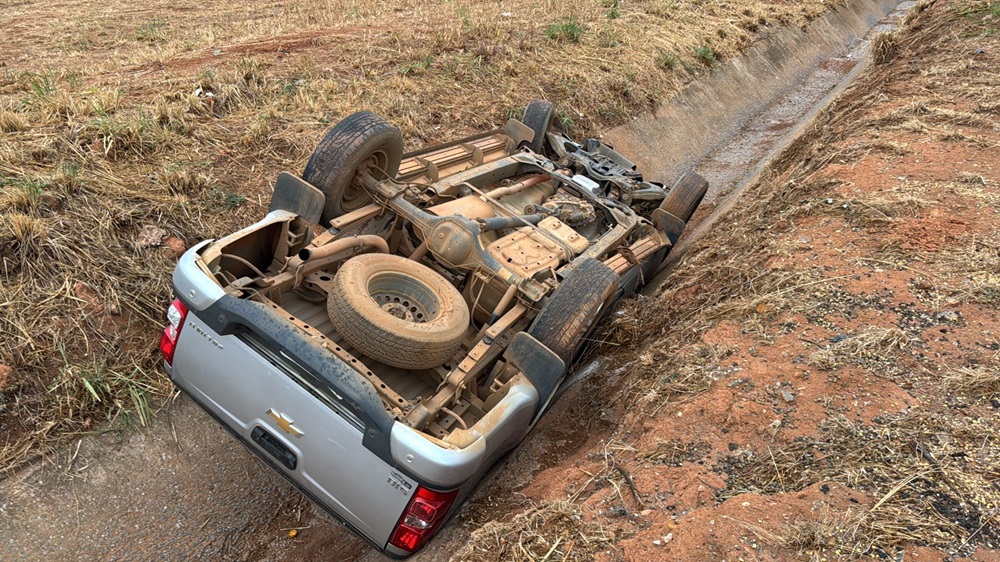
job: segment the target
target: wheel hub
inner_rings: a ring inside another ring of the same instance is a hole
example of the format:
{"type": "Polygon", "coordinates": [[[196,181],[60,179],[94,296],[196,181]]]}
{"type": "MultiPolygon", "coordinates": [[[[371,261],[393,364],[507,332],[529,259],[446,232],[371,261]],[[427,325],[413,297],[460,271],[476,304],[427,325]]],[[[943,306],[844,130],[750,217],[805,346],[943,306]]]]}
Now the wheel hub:
{"type": "Polygon", "coordinates": [[[413,314],[400,303],[390,302],[382,305],[381,308],[394,317],[409,321],[414,321],[413,314]]]}
{"type": "Polygon", "coordinates": [[[430,319],[430,315],[425,307],[419,302],[412,298],[394,293],[376,293],[371,296],[382,310],[392,316],[409,322],[420,323],[425,323],[430,319]]]}

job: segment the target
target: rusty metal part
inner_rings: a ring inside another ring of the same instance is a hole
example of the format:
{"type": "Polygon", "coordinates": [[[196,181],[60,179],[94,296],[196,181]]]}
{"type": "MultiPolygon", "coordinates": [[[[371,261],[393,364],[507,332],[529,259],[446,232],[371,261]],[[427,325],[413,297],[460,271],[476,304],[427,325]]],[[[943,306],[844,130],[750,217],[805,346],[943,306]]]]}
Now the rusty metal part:
{"type": "MultiPolygon", "coordinates": [[[[500,301],[495,308],[488,323],[492,325],[495,321],[506,309],[510,304],[517,292],[517,288],[515,285],[511,285],[504,294],[500,301]]],[[[481,339],[481,334],[478,338],[476,339],[481,339]]]]}
{"type": "Polygon", "coordinates": [[[463,139],[426,151],[420,151],[403,155],[403,159],[396,177],[400,181],[431,183],[439,181],[443,178],[466,169],[469,165],[478,166],[507,156],[506,147],[509,137],[502,129],[479,135],[463,139]]]}
{"type": "Polygon", "coordinates": [[[476,322],[482,324],[488,323],[491,314],[496,308],[505,293],[511,285],[498,277],[485,270],[478,270],[471,273],[470,277],[465,289],[465,297],[476,322]]]}
{"type": "Polygon", "coordinates": [[[530,278],[540,271],[557,268],[571,257],[569,252],[551,239],[532,228],[524,227],[490,245],[489,252],[507,268],[513,271],[519,276],[525,278],[530,278]]]}
{"type": "Polygon", "coordinates": [[[388,244],[383,238],[373,235],[361,235],[340,239],[321,246],[316,247],[312,246],[304,248],[299,252],[298,257],[304,262],[323,259],[335,255],[348,249],[359,248],[370,248],[382,253],[388,253],[388,244]]]}
{"type": "Polygon", "coordinates": [[[463,391],[470,389],[475,395],[475,380],[479,373],[497,357],[513,334],[524,329],[526,323],[521,321],[528,309],[524,304],[518,303],[492,325],[466,356],[448,375],[439,387],[434,396],[414,406],[405,419],[406,423],[412,427],[420,429],[437,416],[441,409],[457,402],[463,391]]]}
{"type": "Polygon", "coordinates": [[[590,242],[584,237],[555,217],[548,217],[537,224],[541,229],[555,238],[572,251],[570,258],[583,252],[589,247],[590,242]]]}
{"type": "Polygon", "coordinates": [[[509,284],[518,284],[525,298],[533,302],[539,302],[547,293],[549,288],[543,284],[521,277],[498,261],[483,245],[483,233],[476,222],[465,217],[455,215],[439,217],[426,212],[401,196],[408,186],[391,181],[379,181],[368,174],[361,174],[359,178],[370,193],[378,194],[394,212],[406,217],[417,229],[426,235],[429,251],[446,264],[458,269],[472,270],[481,269],[489,270],[509,284]]]}
{"type": "Polygon", "coordinates": [[[553,182],[548,181],[536,184],[512,194],[498,198],[497,201],[510,208],[519,214],[532,214],[539,211],[533,210],[535,206],[540,206],[545,201],[556,193],[556,188],[553,182]]]}
{"type": "Polygon", "coordinates": [[[335,229],[341,229],[348,225],[363,221],[373,217],[379,214],[383,210],[383,206],[373,203],[347,213],[335,218],[330,221],[331,227],[335,229]]]}
{"type": "Polygon", "coordinates": [[[412,260],[418,262],[424,258],[428,252],[428,246],[426,241],[420,244],[411,254],[408,258],[412,260]]]}
{"type": "Polygon", "coordinates": [[[564,191],[560,191],[544,202],[545,208],[554,209],[553,214],[570,226],[576,226],[592,222],[596,219],[596,214],[594,206],[588,201],[572,195],[564,191]]]}
{"type": "Polygon", "coordinates": [[[424,242],[433,254],[446,265],[455,268],[468,268],[477,264],[478,247],[482,245],[475,232],[470,231],[467,225],[469,221],[465,221],[453,216],[437,222],[428,233],[424,242]]]}
{"type": "Polygon", "coordinates": [[[298,256],[291,258],[282,272],[270,277],[261,277],[256,283],[258,287],[265,289],[268,294],[276,296],[300,286],[304,278],[312,272],[353,256],[368,251],[376,251],[382,253],[388,253],[388,246],[385,240],[375,235],[359,235],[336,240],[319,247],[311,246],[300,251],[298,256]]]}
{"type": "Polygon", "coordinates": [[[520,215],[504,217],[491,217],[477,220],[484,232],[488,232],[518,227],[525,225],[536,225],[542,221],[546,215],[542,214],[531,214],[529,215],[520,215]]]}
{"type": "Polygon", "coordinates": [[[648,237],[645,237],[628,247],[623,247],[619,249],[619,253],[605,260],[604,263],[621,275],[633,265],[637,265],[648,257],[662,248],[670,244],[666,238],[658,232],[655,232],[648,237]]]}
{"type": "Polygon", "coordinates": [[[601,259],[607,253],[623,242],[631,230],[623,225],[617,225],[608,232],[570,263],[559,270],[557,272],[561,278],[566,278],[587,258],[601,259]]]}
{"type": "Polygon", "coordinates": [[[426,212],[442,217],[452,215],[460,215],[472,219],[492,217],[496,216],[496,210],[486,201],[475,195],[468,195],[468,196],[456,199],[428,208],[426,212]]]}
{"type": "Polygon", "coordinates": [[[549,176],[543,174],[539,174],[525,179],[509,186],[497,188],[485,193],[483,197],[497,199],[517,193],[527,188],[549,180],[549,176]]]}

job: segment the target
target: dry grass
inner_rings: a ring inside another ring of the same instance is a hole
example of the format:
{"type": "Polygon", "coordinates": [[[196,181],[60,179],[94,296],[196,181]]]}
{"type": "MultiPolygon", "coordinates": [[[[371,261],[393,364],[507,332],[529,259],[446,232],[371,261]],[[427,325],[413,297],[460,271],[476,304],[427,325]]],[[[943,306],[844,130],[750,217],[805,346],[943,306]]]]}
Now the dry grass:
{"type": "Polygon", "coordinates": [[[978,237],[970,239],[963,245],[953,251],[934,257],[934,262],[950,273],[947,277],[939,277],[938,282],[941,290],[948,293],[941,306],[954,306],[960,304],[978,304],[986,306],[1000,307],[1000,235],[995,234],[988,237],[978,237]]]}
{"type": "MultiPolygon", "coordinates": [[[[700,336],[726,319],[754,334],[765,321],[772,329],[794,314],[822,325],[835,297],[844,297],[837,277],[820,275],[816,268],[775,267],[772,260],[783,253],[782,240],[807,215],[837,216],[850,229],[882,234],[904,220],[922,216],[926,209],[942,205],[928,192],[951,192],[984,205],[996,206],[994,187],[980,174],[964,173],[955,182],[907,183],[872,196],[831,200],[829,193],[839,186],[826,179],[828,163],[849,164],[873,154],[908,156],[910,147],[880,138],[878,132],[887,128],[931,134],[927,141],[941,140],[950,127],[972,138],[976,129],[992,129],[993,106],[960,112],[938,99],[904,106],[878,118],[868,118],[900,75],[924,76],[923,57],[936,63],[932,72],[951,80],[956,98],[989,99],[1000,94],[997,71],[986,62],[955,54],[954,30],[970,27],[966,19],[993,17],[986,3],[975,3],[967,14],[946,7],[931,13],[926,2],[906,20],[908,28],[894,37],[894,63],[870,66],[866,76],[827,111],[821,121],[772,165],[758,184],[751,186],[725,221],[729,228],[713,230],[691,250],[658,297],[626,309],[605,339],[641,341],[644,351],[632,365],[637,373],[627,386],[627,404],[650,416],[662,405],[663,372],[695,372],[691,362],[712,363],[712,358],[698,358],[700,336]],[[979,74],[968,80],[971,63],[979,74]]],[[[930,403],[903,413],[880,416],[872,425],[857,424],[831,410],[817,437],[805,437],[721,458],[714,471],[730,475],[720,501],[747,492],[762,494],[794,493],[824,482],[837,482],[862,498],[858,507],[791,522],[779,530],[746,525],[765,541],[815,560],[891,555],[902,545],[923,544],[968,552],[968,545],[1000,546],[997,428],[1000,418],[983,400],[995,398],[1000,382],[996,363],[945,368],[910,350],[919,343],[910,328],[870,327],[857,329],[804,359],[813,366],[831,370],[851,362],[874,374],[891,377],[903,370],[901,357],[913,358],[920,370],[945,373],[914,394],[929,396],[930,403]],[[974,413],[954,410],[962,407],[975,403],[974,413]]],[[[913,269],[934,296],[934,312],[964,304],[997,308],[1000,241],[956,232],[957,247],[922,257],[937,274],[931,277],[913,269]]],[[[668,443],[639,453],[639,458],[671,458],[678,448],[668,443]]],[[[714,380],[700,376],[702,384],[686,387],[696,393],[712,388],[714,380]]],[[[898,268],[913,267],[913,251],[898,268]]],[[[859,299],[848,307],[868,306],[859,299]]]]}
{"type": "Polygon", "coordinates": [[[612,542],[613,536],[599,524],[587,521],[577,505],[570,502],[547,502],[532,507],[517,515],[509,522],[490,522],[473,532],[471,538],[464,548],[454,555],[454,559],[469,562],[490,562],[494,561],[533,562],[544,560],[592,561],[596,554],[614,549],[612,542]]]}
{"type": "Polygon", "coordinates": [[[872,41],[871,50],[871,60],[873,64],[884,64],[890,61],[895,54],[898,43],[898,39],[895,32],[882,32],[875,37],[872,41]]]}
{"type": "Polygon", "coordinates": [[[943,387],[951,393],[959,393],[974,398],[985,398],[994,397],[1000,393],[1000,365],[993,364],[971,367],[949,368],[942,379],[943,387]]]}
{"type": "Polygon", "coordinates": [[[730,473],[729,488],[722,497],[731,497],[745,492],[768,493],[794,492],[822,482],[836,482],[872,497],[872,506],[810,520],[793,521],[778,533],[755,529],[768,542],[808,554],[833,553],[839,556],[860,556],[876,548],[889,549],[909,543],[943,546],[963,544],[974,539],[993,545],[1000,541],[1000,524],[994,508],[1000,500],[1000,492],[988,483],[995,477],[996,453],[991,425],[1000,422],[997,416],[978,420],[916,411],[884,420],[881,425],[867,427],[854,424],[842,417],[829,418],[823,425],[820,438],[808,438],[762,452],[744,451],[741,457],[723,458],[722,467],[730,473]],[[978,443],[978,449],[970,452],[962,443],[978,443]]]}
{"type": "Polygon", "coordinates": [[[834,370],[848,363],[875,368],[878,365],[892,360],[893,352],[898,349],[903,349],[911,342],[911,338],[898,328],[889,328],[870,326],[856,334],[845,336],[837,342],[811,354],[808,359],[809,364],[823,370],[834,370]]]}

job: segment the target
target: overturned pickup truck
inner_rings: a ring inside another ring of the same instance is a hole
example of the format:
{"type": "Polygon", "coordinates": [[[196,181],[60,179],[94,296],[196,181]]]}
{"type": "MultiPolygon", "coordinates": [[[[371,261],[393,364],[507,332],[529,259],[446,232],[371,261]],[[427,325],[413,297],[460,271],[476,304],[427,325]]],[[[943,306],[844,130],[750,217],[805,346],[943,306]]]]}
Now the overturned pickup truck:
{"type": "Polygon", "coordinates": [[[373,113],[354,113],[332,128],[309,159],[302,177],[280,173],[269,213],[261,221],[222,239],[196,244],[180,259],[173,277],[175,295],[160,344],[169,377],[243,443],[346,526],[385,553],[402,558],[416,551],[440,528],[496,460],[518,444],[544,412],[602,316],[654,275],[704,196],[708,183],[689,173],[671,188],[644,179],[624,156],[594,139],[580,144],[551,129],[553,105],[538,100],[502,129],[403,155],[400,131],[373,113]]]}

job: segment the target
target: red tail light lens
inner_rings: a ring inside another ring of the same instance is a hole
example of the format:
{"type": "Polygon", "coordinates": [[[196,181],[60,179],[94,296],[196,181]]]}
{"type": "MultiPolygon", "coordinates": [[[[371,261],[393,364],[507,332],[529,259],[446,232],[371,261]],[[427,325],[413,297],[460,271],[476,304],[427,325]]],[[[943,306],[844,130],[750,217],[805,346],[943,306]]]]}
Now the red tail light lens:
{"type": "Polygon", "coordinates": [[[163,331],[160,342],[160,350],[167,364],[172,365],[176,344],[188,312],[187,307],[179,300],[175,299],[168,308],[167,313],[168,324],[163,331]]]}
{"type": "Polygon", "coordinates": [[[443,522],[444,518],[455,499],[458,491],[439,492],[419,486],[403,514],[390,540],[391,545],[409,552],[414,552],[422,546],[438,529],[443,522]]]}

